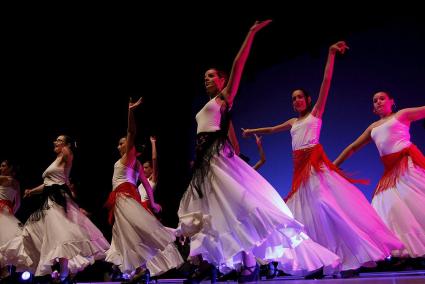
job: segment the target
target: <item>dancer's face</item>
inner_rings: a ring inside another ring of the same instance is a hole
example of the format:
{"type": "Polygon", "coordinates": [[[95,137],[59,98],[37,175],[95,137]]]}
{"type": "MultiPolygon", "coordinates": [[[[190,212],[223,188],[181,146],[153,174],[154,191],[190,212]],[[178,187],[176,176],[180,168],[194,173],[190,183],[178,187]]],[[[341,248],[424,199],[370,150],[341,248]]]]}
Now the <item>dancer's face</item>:
{"type": "Polygon", "coordinates": [[[53,142],[54,144],[54,152],[56,153],[60,153],[62,150],[65,145],[66,147],[66,140],[65,136],[61,135],[56,138],[57,139],[53,142]]]}
{"type": "Polygon", "coordinates": [[[7,162],[6,161],[2,161],[4,162],[1,162],[0,167],[0,175],[6,176],[10,176],[11,172],[11,170],[7,162]]]}
{"type": "Polygon", "coordinates": [[[118,145],[117,149],[118,149],[121,156],[122,156],[126,153],[127,145],[127,139],[124,137],[120,139],[118,145]]]}
{"type": "Polygon", "coordinates": [[[383,92],[377,92],[373,97],[373,103],[374,113],[382,117],[382,116],[386,116],[392,113],[392,107],[394,104],[394,100],[389,97],[387,93],[383,92]]]}
{"type": "Polygon", "coordinates": [[[152,166],[150,162],[147,162],[143,163],[143,169],[145,177],[148,178],[152,175],[153,171],[153,170],[152,166]]]}
{"type": "Polygon", "coordinates": [[[204,82],[207,93],[213,95],[219,93],[224,87],[225,82],[225,78],[220,78],[216,69],[210,69],[205,72],[204,78],[204,82]]]}
{"type": "Polygon", "coordinates": [[[295,90],[292,94],[292,101],[293,107],[296,112],[301,113],[306,111],[308,106],[311,102],[311,98],[309,97],[306,98],[306,97],[303,91],[301,90],[295,90]]]}

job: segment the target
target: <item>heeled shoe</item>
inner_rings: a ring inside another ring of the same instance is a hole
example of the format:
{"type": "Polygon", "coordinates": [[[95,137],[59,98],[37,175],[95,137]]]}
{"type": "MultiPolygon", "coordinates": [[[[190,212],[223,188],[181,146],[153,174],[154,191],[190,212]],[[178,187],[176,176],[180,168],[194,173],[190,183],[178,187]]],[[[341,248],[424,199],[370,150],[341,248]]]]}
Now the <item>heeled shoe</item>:
{"type": "Polygon", "coordinates": [[[55,284],[59,284],[60,282],[60,274],[58,270],[54,270],[51,274],[50,277],[51,275],[51,283],[55,284]]]}
{"type": "Polygon", "coordinates": [[[212,265],[205,261],[202,261],[200,265],[190,274],[188,278],[183,281],[184,284],[198,284],[203,281],[209,279],[212,283],[216,283],[217,279],[217,268],[213,265],[212,265]]]}
{"type": "Polygon", "coordinates": [[[277,273],[277,264],[274,262],[270,262],[268,265],[266,275],[266,279],[272,279],[276,277],[277,273]]]}
{"type": "Polygon", "coordinates": [[[322,268],[316,270],[311,273],[310,273],[303,278],[307,279],[322,279],[324,278],[323,267],[320,267],[322,268]]]}
{"type": "Polygon", "coordinates": [[[229,273],[221,275],[221,276],[217,278],[217,282],[223,282],[232,281],[236,281],[238,278],[238,274],[236,270],[233,270],[229,272],[229,273]]]}
{"type": "Polygon", "coordinates": [[[8,268],[9,267],[4,267],[0,269],[0,280],[3,279],[4,279],[11,276],[11,274],[12,274],[8,268]]]}
{"type": "Polygon", "coordinates": [[[134,275],[130,280],[129,283],[135,284],[140,283],[146,284],[150,282],[150,271],[147,269],[142,269],[142,270],[135,274],[134,275]]]}
{"type": "Polygon", "coordinates": [[[238,277],[238,283],[256,282],[259,281],[260,276],[259,273],[259,267],[257,263],[255,266],[253,266],[249,267],[244,265],[238,277]],[[244,271],[249,271],[250,273],[251,274],[243,275],[242,272],[244,271]]]}
{"type": "Polygon", "coordinates": [[[342,271],[340,272],[341,278],[354,278],[359,277],[359,273],[358,269],[350,269],[352,270],[348,270],[342,271]]]}

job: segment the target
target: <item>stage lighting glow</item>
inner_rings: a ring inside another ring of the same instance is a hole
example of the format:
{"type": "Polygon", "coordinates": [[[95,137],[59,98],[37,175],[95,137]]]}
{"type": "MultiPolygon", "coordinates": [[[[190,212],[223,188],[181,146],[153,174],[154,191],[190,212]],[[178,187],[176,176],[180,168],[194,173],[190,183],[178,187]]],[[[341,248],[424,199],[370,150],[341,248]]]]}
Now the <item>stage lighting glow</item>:
{"type": "Polygon", "coordinates": [[[122,276],[124,279],[129,280],[131,277],[131,275],[127,273],[123,273],[122,276]]]}
{"type": "Polygon", "coordinates": [[[27,280],[31,277],[31,276],[30,272],[26,271],[24,272],[23,272],[21,276],[22,280],[26,281],[27,280]]]}

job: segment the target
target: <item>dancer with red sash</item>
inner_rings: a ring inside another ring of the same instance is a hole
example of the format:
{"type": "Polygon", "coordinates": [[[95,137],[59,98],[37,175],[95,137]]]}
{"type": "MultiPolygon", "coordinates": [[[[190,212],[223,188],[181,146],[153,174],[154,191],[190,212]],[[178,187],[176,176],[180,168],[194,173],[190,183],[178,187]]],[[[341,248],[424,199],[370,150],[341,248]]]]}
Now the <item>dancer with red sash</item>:
{"type": "Polygon", "coordinates": [[[374,113],[380,116],[380,120],[373,123],[364,131],[362,135],[345,149],[334,162],[339,165],[360,148],[373,140],[377,147],[384,166],[384,173],[375,190],[372,201],[372,205],[382,219],[404,244],[407,251],[399,251],[399,256],[407,254],[412,258],[425,256],[425,211],[423,207],[425,203],[425,157],[421,152],[410,140],[409,128],[411,122],[425,118],[425,106],[403,109],[395,113],[393,111],[394,100],[388,92],[377,92],[373,98],[374,113]]]}
{"type": "Polygon", "coordinates": [[[136,103],[130,102],[128,108],[128,125],[127,136],[120,139],[118,147],[121,158],[115,163],[112,181],[113,189],[109,196],[106,206],[109,211],[109,222],[113,223],[111,247],[107,252],[106,261],[110,262],[117,266],[121,272],[131,275],[134,282],[141,277],[149,275],[156,276],[181,265],[183,260],[174,244],[175,236],[172,230],[163,226],[152,214],[146,203],[142,203],[137,187],[137,181],[140,179],[148,195],[150,208],[155,212],[159,212],[161,208],[154,200],[152,189],[143,172],[143,167],[137,159],[137,155],[134,143],[136,128],[133,111],[142,101],[141,97],[136,103]]]}
{"type": "Polygon", "coordinates": [[[401,243],[380,219],[360,190],[353,185],[354,180],[349,178],[330,162],[319,143],[322,118],[331,82],[336,52],[343,54],[348,47],[345,42],[341,41],[332,45],[329,50],[324,77],[317,103],[313,106],[310,97],[304,89],[296,89],[292,94],[293,107],[300,117],[291,119],[277,126],[243,130],[244,137],[254,134],[267,134],[287,130],[291,131],[294,165],[294,173],[292,185],[290,192],[286,199],[288,206],[296,219],[304,224],[307,232],[313,240],[334,252],[341,258],[343,271],[354,270],[362,266],[374,266],[376,261],[382,260],[391,255],[392,251],[404,247],[401,243]]]}
{"type": "Polygon", "coordinates": [[[69,186],[69,178],[74,158],[75,144],[68,135],[59,135],[53,143],[56,158],[43,173],[43,183],[33,188],[24,190],[24,199],[38,194],[40,201],[39,206],[30,216],[25,223],[22,235],[11,240],[5,251],[6,255],[16,250],[12,243],[17,241],[24,250],[23,254],[27,256],[31,263],[26,269],[38,276],[43,276],[51,274],[54,282],[67,283],[73,282],[72,276],[81,271],[98,260],[103,260],[109,244],[100,231],[79,209],[78,205],[73,201],[69,186]],[[52,273],[52,267],[59,262],[60,267],[59,273],[52,273]]]}
{"type": "Polygon", "coordinates": [[[0,245],[0,279],[9,275],[7,266],[11,265],[15,266],[18,271],[24,270],[26,266],[30,264],[26,262],[28,258],[23,253],[22,248],[19,244],[19,237],[22,233],[22,227],[19,220],[14,215],[19,208],[21,199],[20,192],[20,186],[18,181],[15,176],[15,166],[8,160],[3,160],[0,165],[0,245]],[[9,247],[7,253],[2,247],[6,245],[9,247]]]}
{"type": "MultiPolygon", "coordinates": [[[[339,258],[333,253],[311,240],[305,232],[302,224],[295,219],[275,189],[257,172],[237,155],[228,136],[230,124],[229,119],[229,109],[233,106],[244,67],[255,35],[272,21],[256,21],[248,32],[242,45],[234,60],[228,81],[215,69],[208,69],[205,73],[205,86],[209,94],[213,94],[210,99],[196,115],[197,133],[196,154],[192,179],[180,202],[178,213],[179,217],[179,230],[182,235],[190,238],[190,260],[199,259],[218,267],[223,274],[232,269],[239,269],[238,282],[253,282],[259,280],[259,268],[256,262],[256,257],[266,260],[279,262],[281,269],[287,273],[304,276],[321,269],[328,275],[339,269],[339,258]]],[[[205,275],[195,273],[189,280],[192,284],[202,281],[205,275]]]]}

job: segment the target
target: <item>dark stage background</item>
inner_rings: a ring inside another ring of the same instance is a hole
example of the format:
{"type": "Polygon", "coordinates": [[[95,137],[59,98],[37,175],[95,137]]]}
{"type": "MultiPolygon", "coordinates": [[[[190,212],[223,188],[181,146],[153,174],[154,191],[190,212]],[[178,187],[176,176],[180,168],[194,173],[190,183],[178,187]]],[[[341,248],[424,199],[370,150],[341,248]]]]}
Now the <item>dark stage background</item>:
{"type": "MultiPolygon", "coordinates": [[[[196,130],[194,116],[207,99],[203,89],[203,74],[208,67],[214,66],[228,70],[249,28],[256,19],[272,18],[275,22],[257,34],[234,106],[234,121],[236,128],[275,125],[294,116],[290,101],[291,90],[300,86],[308,90],[316,100],[322,78],[328,47],[337,40],[346,40],[351,50],[336,59],[333,81],[323,122],[321,142],[332,160],[374,120],[371,97],[377,90],[386,90],[394,95],[399,108],[425,105],[423,85],[425,77],[425,24],[419,8],[411,7],[405,9],[391,8],[389,12],[369,7],[347,7],[337,12],[313,10],[306,12],[306,4],[283,9],[272,7],[252,7],[247,11],[208,7],[190,12],[174,13],[152,8],[129,14],[118,11],[77,13],[70,15],[60,12],[31,18],[17,17],[5,27],[3,46],[7,51],[3,53],[2,131],[0,158],[11,158],[19,161],[22,190],[42,184],[41,173],[54,160],[53,141],[57,135],[64,133],[74,137],[78,143],[73,173],[78,185],[81,205],[91,212],[94,222],[109,235],[105,212],[102,207],[111,189],[111,180],[114,162],[119,158],[117,148],[118,139],[125,134],[128,96],[143,96],[146,100],[136,114],[138,126],[137,143],[149,145],[149,134],[157,135],[160,173],[156,197],[163,206],[162,221],[169,226],[176,226],[178,204],[190,178],[190,163],[196,130]]],[[[262,137],[268,162],[259,170],[284,197],[288,191],[292,172],[290,137],[289,132],[262,137]]],[[[370,145],[342,165],[345,170],[371,180],[371,185],[360,187],[369,199],[382,170],[375,145],[370,145]]],[[[420,121],[411,125],[412,140],[425,153],[425,130],[420,121]]],[[[240,138],[242,153],[250,157],[253,164],[258,157],[254,140],[240,138]]],[[[24,222],[32,206],[32,199],[23,202],[18,217],[24,222]]]]}

